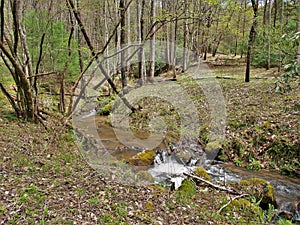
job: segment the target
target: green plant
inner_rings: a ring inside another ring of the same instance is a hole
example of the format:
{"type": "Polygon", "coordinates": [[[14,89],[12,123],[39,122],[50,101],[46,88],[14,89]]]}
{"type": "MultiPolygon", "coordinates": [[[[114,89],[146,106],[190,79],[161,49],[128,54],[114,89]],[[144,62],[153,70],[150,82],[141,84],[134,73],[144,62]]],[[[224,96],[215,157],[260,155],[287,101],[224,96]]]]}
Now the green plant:
{"type": "Polygon", "coordinates": [[[116,206],[116,211],[117,215],[118,215],[125,218],[126,217],[128,213],[126,207],[127,206],[123,203],[116,206]]]}
{"type": "Polygon", "coordinates": [[[282,93],[283,92],[291,91],[291,89],[292,89],[290,84],[292,79],[299,75],[300,69],[300,63],[296,61],[292,62],[292,63],[285,65],[284,69],[285,67],[286,72],[280,75],[280,78],[275,81],[276,88],[276,92],[282,93]]]}
{"type": "Polygon", "coordinates": [[[96,197],[88,199],[88,202],[93,205],[95,205],[99,204],[100,201],[98,197],[96,197]]]}
{"type": "Polygon", "coordinates": [[[246,166],[248,167],[245,168],[252,170],[260,170],[262,167],[260,161],[253,158],[250,158],[250,164],[246,166]]]}
{"type": "Polygon", "coordinates": [[[241,166],[242,164],[241,160],[239,159],[241,158],[235,158],[234,160],[234,164],[237,166],[241,166]]]}
{"type": "Polygon", "coordinates": [[[176,194],[176,195],[178,199],[179,200],[184,202],[189,200],[191,197],[192,196],[196,194],[196,186],[194,182],[190,180],[184,180],[182,183],[182,184],[176,194]]]}

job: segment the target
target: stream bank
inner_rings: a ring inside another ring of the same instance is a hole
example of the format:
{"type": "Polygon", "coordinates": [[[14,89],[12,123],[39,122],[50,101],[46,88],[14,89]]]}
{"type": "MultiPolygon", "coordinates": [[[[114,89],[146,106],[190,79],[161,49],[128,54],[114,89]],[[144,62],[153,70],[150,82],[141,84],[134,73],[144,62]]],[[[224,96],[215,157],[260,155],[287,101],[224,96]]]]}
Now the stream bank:
{"type": "MultiPolygon", "coordinates": [[[[186,178],[183,173],[192,171],[199,165],[203,166],[211,177],[212,181],[226,186],[228,184],[251,178],[261,178],[271,183],[274,188],[278,214],[291,218],[295,221],[300,222],[299,204],[300,200],[300,179],[283,176],[273,172],[262,170],[259,171],[249,170],[234,165],[229,163],[224,163],[219,161],[207,160],[204,152],[198,143],[184,141],[184,143],[173,143],[172,146],[175,150],[179,145],[183,149],[189,148],[190,152],[194,152],[196,157],[191,157],[187,160],[184,156],[179,159],[175,154],[168,155],[167,153],[165,144],[161,143],[156,150],[156,154],[153,161],[152,165],[147,167],[148,172],[153,176],[155,183],[170,186],[174,185],[175,190],[179,188],[182,181],[186,178]]],[[[107,122],[107,117],[100,117],[96,116],[96,122],[98,125],[98,133],[102,143],[103,143],[110,154],[117,159],[127,161],[142,150],[138,148],[128,148],[118,141],[113,129],[107,122]]]]}

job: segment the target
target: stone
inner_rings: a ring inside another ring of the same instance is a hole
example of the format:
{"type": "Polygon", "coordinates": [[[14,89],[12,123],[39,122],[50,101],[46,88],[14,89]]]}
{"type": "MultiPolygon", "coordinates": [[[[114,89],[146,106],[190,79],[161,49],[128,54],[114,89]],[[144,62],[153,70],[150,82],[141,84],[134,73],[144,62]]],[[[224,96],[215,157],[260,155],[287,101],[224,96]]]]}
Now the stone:
{"type": "Polygon", "coordinates": [[[217,141],[210,142],[206,144],[205,149],[206,156],[208,160],[213,160],[217,157],[219,153],[222,149],[222,145],[220,141],[216,140],[217,141]]]}
{"type": "Polygon", "coordinates": [[[235,218],[239,218],[240,220],[240,222],[244,222],[246,223],[248,221],[243,221],[243,218],[248,218],[250,217],[259,218],[259,214],[260,216],[262,212],[261,208],[256,205],[252,204],[251,202],[246,199],[240,198],[242,199],[234,200],[225,208],[224,208],[223,212],[226,213],[232,214],[235,218]]]}
{"type": "Polygon", "coordinates": [[[145,150],[141,152],[140,152],[129,159],[129,164],[135,166],[151,166],[153,164],[155,156],[155,151],[153,150],[145,150]]]}
{"type": "Polygon", "coordinates": [[[251,179],[241,180],[240,182],[240,186],[242,191],[247,193],[252,196],[254,196],[257,201],[260,201],[260,207],[263,209],[268,209],[270,203],[271,204],[275,206],[276,206],[276,202],[274,194],[274,188],[270,183],[265,180],[258,178],[249,178],[251,179]]]}
{"type": "Polygon", "coordinates": [[[206,180],[210,181],[211,179],[209,175],[206,171],[202,166],[198,166],[193,172],[198,176],[205,179],[206,180]]]}
{"type": "Polygon", "coordinates": [[[142,180],[140,181],[144,181],[148,183],[154,183],[154,179],[152,175],[148,172],[148,171],[142,170],[138,172],[137,175],[137,179],[142,180]]]}

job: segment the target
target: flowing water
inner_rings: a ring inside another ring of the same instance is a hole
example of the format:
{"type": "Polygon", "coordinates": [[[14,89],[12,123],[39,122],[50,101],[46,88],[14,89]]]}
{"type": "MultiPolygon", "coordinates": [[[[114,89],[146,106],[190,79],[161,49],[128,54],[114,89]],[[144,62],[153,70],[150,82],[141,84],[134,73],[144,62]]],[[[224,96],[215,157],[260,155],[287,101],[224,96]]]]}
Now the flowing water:
{"type": "MultiPolygon", "coordinates": [[[[261,178],[270,182],[273,186],[275,190],[275,196],[279,207],[290,204],[299,204],[296,207],[296,212],[293,212],[295,221],[300,221],[299,205],[300,199],[300,178],[291,178],[268,171],[252,171],[229,164],[202,159],[201,163],[205,168],[213,181],[225,184],[229,182],[235,181],[237,182],[243,179],[252,178],[261,178]]],[[[183,173],[188,172],[196,168],[192,160],[188,166],[179,163],[173,155],[169,156],[162,151],[163,154],[156,158],[153,166],[149,167],[148,170],[158,183],[173,184],[177,189],[184,178],[183,173]]],[[[96,116],[93,121],[84,118],[84,123],[87,127],[89,122],[96,123],[98,135],[106,149],[112,156],[119,160],[127,160],[137,153],[142,150],[133,146],[128,147],[119,142],[118,138],[117,138],[113,128],[106,122],[107,117],[100,116],[96,116]]],[[[141,134],[136,134],[140,139],[147,138],[147,135],[141,134]]],[[[158,148],[165,149],[163,142],[158,148]]]]}

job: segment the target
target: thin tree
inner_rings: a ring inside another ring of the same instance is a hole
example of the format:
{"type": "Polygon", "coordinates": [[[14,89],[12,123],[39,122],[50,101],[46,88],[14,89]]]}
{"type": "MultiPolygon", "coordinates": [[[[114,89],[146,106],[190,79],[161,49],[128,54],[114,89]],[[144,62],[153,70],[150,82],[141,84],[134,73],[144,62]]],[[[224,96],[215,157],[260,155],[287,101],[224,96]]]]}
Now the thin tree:
{"type": "MultiPolygon", "coordinates": [[[[297,18],[297,31],[299,35],[300,33],[300,5],[298,1],[297,8],[297,15],[298,13],[297,18]]],[[[300,63],[300,44],[298,41],[297,56],[297,62],[300,63]]]]}
{"type": "Polygon", "coordinates": [[[258,4],[258,0],[257,1],[253,0],[251,0],[251,2],[253,10],[253,22],[250,31],[249,36],[248,47],[246,65],[245,82],[250,82],[250,71],[251,63],[252,49],[254,41],[256,34],[257,20],[258,4]]]}
{"type": "Polygon", "coordinates": [[[23,18],[22,2],[19,0],[15,0],[11,2],[10,12],[13,18],[13,22],[11,26],[14,32],[12,39],[9,35],[6,35],[5,25],[6,23],[4,13],[4,0],[2,0],[0,9],[1,11],[1,42],[0,40],[1,57],[6,66],[9,70],[15,82],[16,86],[17,96],[15,100],[5,88],[3,84],[0,84],[0,87],[5,96],[6,96],[14,109],[17,116],[25,119],[26,120],[33,120],[36,118],[41,119],[38,113],[35,98],[34,94],[33,75],[33,69],[31,61],[31,57],[29,53],[24,26],[20,21],[24,21],[23,18]]]}
{"type": "MultiPolygon", "coordinates": [[[[125,6],[124,0],[120,0],[119,8],[120,14],[120,24],[121,28],[120,35],[120,40],[121,48],[124,47],[126,39],[126,29],[125,6]]],[[[126,79],[126,67],[127,65],[125,59],[125,51],[121,51],[121,76],[123,92],[125,95],[126,91],[127,82],[126,79]]]]}
{"type": "MultiPolygon", "coordinates": [[[[144,39],[144,14],[145,4],[145,0],[139,1],[141,0],[137,0],[137,15],[138,33],[138,41],[141,45],[144,39]]],[[[138,76],[140,80],[140,84],[144,84],[143,83],[145,80],[145,61],[144,48],[140,48],[139,54],[138,67],[138,76]]]]}
{"type": "MultiPolygon", "coordinates": [[[[148,80],[151,81],[149,82],[153,81],[155,72],[155,50],[156,32],[156,26],[154,25],[152,27],[151,33],[150,46],[150,56],[148,80]]],[[[156,10],[156,0],[151,0],[151,16],[150,14],[151,20],[151,24],[154,24],[155,22],[156,10]]]]}

